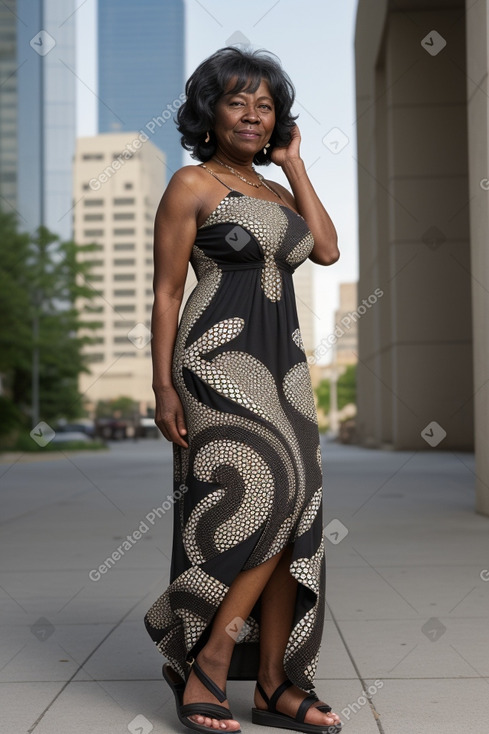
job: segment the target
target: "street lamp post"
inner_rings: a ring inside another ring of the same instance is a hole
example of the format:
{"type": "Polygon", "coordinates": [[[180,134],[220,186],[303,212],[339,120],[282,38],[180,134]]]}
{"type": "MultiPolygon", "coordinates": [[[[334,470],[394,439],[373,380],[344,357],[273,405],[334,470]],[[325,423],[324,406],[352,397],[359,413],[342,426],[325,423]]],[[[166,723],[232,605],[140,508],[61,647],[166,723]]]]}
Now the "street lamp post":
{"type": "Polygon", "coordinates": [[[332,356],[332,360],[330,372],[330,400],[329,423],[330,432],[333,438],[337,438],[339,425],[338,416],[337,385],[338,375],[338,371],[336,361],[336,348],[333,344],[332,356]]]}

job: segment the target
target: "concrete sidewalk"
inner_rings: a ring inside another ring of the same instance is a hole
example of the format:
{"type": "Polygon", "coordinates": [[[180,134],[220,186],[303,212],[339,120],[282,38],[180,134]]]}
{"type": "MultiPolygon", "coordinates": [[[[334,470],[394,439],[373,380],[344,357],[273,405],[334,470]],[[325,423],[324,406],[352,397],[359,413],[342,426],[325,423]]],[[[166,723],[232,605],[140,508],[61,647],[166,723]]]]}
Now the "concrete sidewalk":
{"type": "MultiPolygon", "coordinates": [[[[143,614],[168,584],[171,551],[172,511],[168,512],[137,539],[135,532],[172,489],[172,446],[162,439],[112,444],[110,452],[61,455],[37,461],[10,458],[0,466],[2,572],[0,594],[2,634],[0,668],[2,730],[14,733],[67,734],[165,733],[184,730],[177,720],[172,693],[161,677],[162,657],[144,629],[143,614]],[[130,535],[133,544],[105,574],[95,571],[130,535]]],[[[317,694],[342,716],[344,734],[484,734],[489,721],[489,518],[474,514],[474,456],[441,451],[385,452],[329,444],[323,444],[328,607],[316,685],[317,694]]],[[[229,703],[245,734],[264,731],[250,722],[254,682],[228,682],[229,703]]]]}

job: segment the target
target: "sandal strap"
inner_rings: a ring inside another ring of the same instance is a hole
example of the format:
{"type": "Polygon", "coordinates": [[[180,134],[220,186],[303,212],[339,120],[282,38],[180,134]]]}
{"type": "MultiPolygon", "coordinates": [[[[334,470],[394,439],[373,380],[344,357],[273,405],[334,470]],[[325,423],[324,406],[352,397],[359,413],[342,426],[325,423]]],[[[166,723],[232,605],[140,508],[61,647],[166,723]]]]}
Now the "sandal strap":
{"type": "Polygon", "coordinates": [[[287,678],[282,684],[280,684],[270,698],[269,706],[269,710],[273,713],[277,713],[275,706],[277,701],[284,691],[293,684],[291,680],[287,678]]]}
{"type": "Polygon", "coordinates": [[[256,681],[256,685],[259,692],[268,707],[269,701],[269,699],[266,693],[263,688],[259,682],[260,681],[256,681]]]}
{"type": "Polygon", "coordinates": [[[307,712],[312,705],[318,700],[317,696],[315,694],[311,694],[304,698],[299,707],[295,716],[295,718],[298,722],[303,723],[307,712]]]}
{"type": "MultiPolygon", "coordinates": [[[[320,711],[325,713],[329,713],[332,709],[328,704],[323,704],[320,706],[315,707],[320,711]]],[[[314,691],[313,691],[309,694],[314,697],[317,702],[318,701],[320,700],[314,691]]]]}
{"type": "Polygon", "coordinates": [[[330,706],[326,704],[323,705],[315,707],[320,711],[326,713],[332,712],[330,711],[332,710],[331,706],[330,706]]]}
{"type": "Polygon", "coordinates": [[[231,719],[233,718],[230,710],[220,705],[209,703],[193,703],[189,704],[185,704],[180,707],[180,714],[183,716],[197,715],[208,716],[212,718],[223,719],[231,719]]]}
{"type": "MultiPolygon", "coordinates": [[[[267,705],[269,711],[273,713],[277,713],[275,706],[278,699],[287,688],[294,684],[287,678],[275,691],[270,698],[267,695],[260,683],[256,681],[257,688],[260,694],[267,705]]],[[[307,712],[314,703],[320,700],[315,692],[312,691],[302,700],[294,717],[297,722],[303,723],[307,712]]],[[[321,712],[328,713],[333,709],[327,704],[323,704],[320,706],[315,707],[321,712]]]]}
{"type": "Polygon", "coordinates": [[[227,699],[226,690],[223,691],[203,670],[195,658],[191,664],[191,669],[193,669],[196,674],[201,681],[214,696],[221,702],[227,699]]]}

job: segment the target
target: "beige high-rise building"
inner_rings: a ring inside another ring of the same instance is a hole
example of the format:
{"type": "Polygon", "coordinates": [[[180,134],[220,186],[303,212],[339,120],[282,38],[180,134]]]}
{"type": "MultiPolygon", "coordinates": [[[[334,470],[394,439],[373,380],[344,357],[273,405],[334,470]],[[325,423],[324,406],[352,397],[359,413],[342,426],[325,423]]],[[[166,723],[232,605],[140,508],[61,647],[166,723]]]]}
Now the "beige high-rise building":
{"type": "Polygon", "coordinates": [[[73,215],[74,240],[80,244],[97,242],[97,251],[82,256],[93,262],[90,284],[98,293],[93,302],[94,312],[84,314],[83,319],[101,321],[101,327],[89,335],[96,337],[98,343],[85,346],[92,374],[81,374],[79,388],[88,400],[88,406],[93,408],[97,401],[127,396],[138,402],[142,413],[154,405],[150,344],[150,323],[153,300],[153,234],[155,213],[165,186],[165,156],[157,147],[138,133],[125,132],[104,134],[77,139],[74,166],[73,196],[75,204],[73,215]]]}
{"type": "Polygon", "coordinates": [[[312,354],[316,345],[316,341],[314,325],[315,320],[314,309],[314,268],[319,268],[311,260],[307,259],[294,271],[293,278],[299,324],[306,353],[308,355],[312,354]]]}
{"type": "MultiPolygon", "coordinates": [[[[357,355],[358,343],[358,321],[362,316],[362,310],[358,311],[357,296],[357,282],[339,284],[339,307],[335,312],[334,316],[336,341],[335,346],[336,357],[335,361],[337,365],[346,365],[355,364],[358,360],[357,355]]],[[[364,312],[367,307],[361,306],[364,312]]]]}
{"type": "Polygon", "coordinates": [[[358,159],[360,272],[359,299],[367,299],[378,287],[383,292],[376,305],[359,321],[358,410],[357,432],[362,445],[408,450],[475,451],[476,509],[489,515],[489,269],[489,131],[489,107],[487,85],[489,66],[489,0],[467,3],[462,0],[433,0],[428,4],[415,0],[359,0],[355,35],[358,159]]]}

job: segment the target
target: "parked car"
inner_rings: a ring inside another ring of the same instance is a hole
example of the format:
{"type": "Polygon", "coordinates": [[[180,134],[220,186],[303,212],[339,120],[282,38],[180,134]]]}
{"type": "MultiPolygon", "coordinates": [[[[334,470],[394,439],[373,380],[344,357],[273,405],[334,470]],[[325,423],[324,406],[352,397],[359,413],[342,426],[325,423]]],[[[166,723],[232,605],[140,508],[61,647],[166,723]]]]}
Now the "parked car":
{"type": "Polygon", "coordinates": [[[95,427],[94,422],[87,419],[87,420],[78,421],[70,423],[63,421],[59,421],[55,428],[56,433],[62,433],[75,432],[83,434],[91,438],[95,438],[95,427]]]}
{"type": "Polygon", "coordinates": [[[123,440],[127,438],[127,433],[128,423],[118,419],[107,418],[103,419],[97,419],[95,425],[95,435],[107,440],[123,440]]]}
{"type": "Polygon", "coordinates": [[[146,437],[159,438],[163,436],[154,421],[154,418],[147,417],[143,417],[140,419],[138,435],[142,437],[146,437]]]}
{"type": "Polygon", "coordinates": [[[90,443],[94,439],[85,432],[73,430],[56,430],[54,437],[52,439],[53,444],[54,443],[81,442],[86,443],[90,443]]]}

